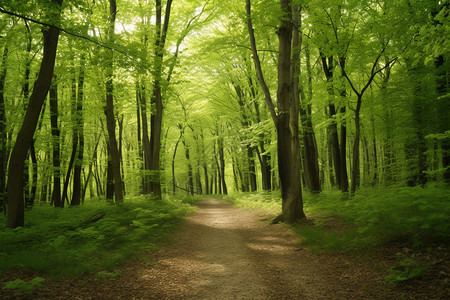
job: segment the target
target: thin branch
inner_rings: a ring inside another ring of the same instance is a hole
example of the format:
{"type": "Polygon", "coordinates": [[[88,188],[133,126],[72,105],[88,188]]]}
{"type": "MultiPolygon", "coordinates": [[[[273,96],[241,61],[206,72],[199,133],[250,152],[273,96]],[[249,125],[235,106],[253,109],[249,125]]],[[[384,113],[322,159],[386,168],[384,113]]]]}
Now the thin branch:
{"type": "Polygon", "coordinates": [[[251,4],[250,0],[246,0],[247,25],[249,34],[250,41],[252,52],[252,56],[257,74],[257,76],[264,93],[266,102],[273,120],[276,124],[278,121],[278,117],[275,111],[275,107],[268,87],[266,83],[264,78],[260,60],[258,55],[258,51],[257,51],[255,38],[251,15],[251,4]]]}
{"type": "MultiPolygon", "coordinates": [[[[277,53],[278,55],[278,51],[277,50],[263,49],[259,49],[256,51],[261,52],[266,52],[277,53]]],[[[252,51],[252,48],[244,45],[234,45],[237,47],[244,48],[249,50],[252,51]]]]}
{"type": "Polygon", "coordinates": [[[121,50],[112,47],[102,43],[98,41],[80,34],[72,32],[68,30],[53,24],[47,23],[33,19],[13,12],[8,11],[2,8],[0,8],[0,13],[8,14],[9,15],[23,19],[23,20],[31,22],[39,25],[51,27],[60,30],[60,31],[69,35],[72,36],[86,40],[99,46],[119,53],[124,55],[129,58],[134,60],[135,58],[131,56],[127,53],[121,50]]]}

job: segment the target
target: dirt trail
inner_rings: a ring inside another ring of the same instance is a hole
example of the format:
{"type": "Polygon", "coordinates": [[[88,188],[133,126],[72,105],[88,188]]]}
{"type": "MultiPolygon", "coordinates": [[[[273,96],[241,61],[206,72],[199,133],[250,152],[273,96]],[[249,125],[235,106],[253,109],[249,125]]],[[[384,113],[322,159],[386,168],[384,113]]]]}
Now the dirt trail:
{"type": "Polygon", "coordinates": [[[249,211],[236,208],[231,204],[213,199],[209,199],[198,204],[198,211],[190,216],[177,233],[175,242],[152,255],[152,262],[142,261],[129,264],[122,269],[122,275],[114,279],[96,279],[88,278],[68,283],[54,283],[59,285],[57,295],[53,284],[49,283],[39,294],[37,298],[44,299],[52,298],[71,299],[387,299],[392,298],[382,291],[371,269],[355,261],[350,261],[338,256],[317,256],[296,244],[296,239],[288,228],[282,225],[271,225],[259,220],[262,216],[254,211],[249,211]]]}

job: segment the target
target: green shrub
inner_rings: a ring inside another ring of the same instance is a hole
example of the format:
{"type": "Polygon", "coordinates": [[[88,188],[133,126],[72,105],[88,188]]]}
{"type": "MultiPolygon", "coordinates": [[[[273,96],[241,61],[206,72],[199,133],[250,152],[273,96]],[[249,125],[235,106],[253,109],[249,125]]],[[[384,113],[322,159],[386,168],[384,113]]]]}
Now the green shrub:
{"type": "Polygon", "coordinates": [[[37,288],[42,287],[45,281],[45,279],[41,277],[35,277],[29,282],[27,282],[21,279],[15,279],[17,280],[7,282],[3,287],[3,289],[8,290],[12,290],[17,295],[26,295],[30,294],[37,288]]]}
{"type": "MultiPolygon", "coordinates": [[[[176,199],[167,197],[163,200],[157,200],[141,196],[127,199],[120,205],[110,205],[103,201],[97,201],[87,202],[84,206],[61,209],[44,206],[36,206],[30,211],[26,211],[26,223],[24,228],[20,227],[12,230],[4,228],[0,230],[0,272],[12,267],[22,268],[45,272],[57,276],[63,275],[75,276],[88,272],[113,268],[128,258],[137,254],[144,250],[150,250],[168,240],[169,233],[177,223],[181,216],[193,211],[192,207],[176,199]],[[96,215],[100,212],[104,213],[104,217],[94,222],[89,222],[92,216],[96,215]]],[[[0,222],[4,222],[4,217],[0,217],[0,222]]]]}
{"type": "Polygon", "coordinates": [[[271,214],[276,215],[281,212],[281,197],[279,191],[268,192],[270,191],[258,191],[260,192],[244,193],[236,193],[226,196],[221,199],[224,201],[228,201],[234,203],[239,207],[249,209],[257,209],[265,212],[271,214]]]}
{"type": "MultiPolygon", "coordinates": [[[[413,259],[409,258],[402,258],[398,263],[389,269],[389,275],[384,278],[385,282],[396,286],[407,281],[415,279],[423,279],[426,277],[426,273],[427,267],[422,265],[417,261],[413,259]]],[[[400,252],[397,256],[404,257],[400,252]]]]}
{"type": "MultiPolygon", "coordinates": [[[[311,248],[338,251],[348,251],[361,249],[399,239],[412,241],[414,247],[419,247],[436,242],[448,242],[450,238],[450,200],[448,202],[449,188],[443,185],[433,184],[424,188],[420,187],[384,187],[359,189],[355,195],[344,193],[336,189],[325,190],[318,194],[303,192],[304,209],[308,218],[315,220],[315,226],[300,224],[295,227],[295,231],[300,237],[303,244],[307,244],[311,248]],[[341,233],[330,230],[324,230],[324,222],[331,217],[344,224],[344,229],[341,233]]],[[[224,197],[223,199],[234,203],[239,207],[263,210],[274,215],[281,213],[281,198],[279,192],[257,192],[255,193],[237,193],[224,197]]]]}

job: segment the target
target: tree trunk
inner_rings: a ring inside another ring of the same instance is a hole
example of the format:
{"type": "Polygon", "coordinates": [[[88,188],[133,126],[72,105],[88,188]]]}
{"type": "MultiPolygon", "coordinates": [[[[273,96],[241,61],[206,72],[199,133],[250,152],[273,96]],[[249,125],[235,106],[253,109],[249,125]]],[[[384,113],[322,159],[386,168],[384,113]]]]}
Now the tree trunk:
{"type": "Polygon", "coordinates": [[[114,200],[114,194],[115,192],[114,187],[115,189],[114,182],[114,177],[112,167],[110,151],[108,145],[107,160],[106,179],[106,200],[112,203],[114,200]]]}
{"type": "Polygon", "coordinates": [[[175,161],[177,150],[179,143],[182,138],[184,132],[184,128],[180,128],[180,135],[177,141],[175,146],[173,155],[172,160],[172,185],[173,193],[175,196],[176,192],[176,185],[175,168],[175,161]]]}
{"type": "MultiPolygon", "coordinates": [[[[208,195],[211,193],[212,193],[212,191],[209,186],[209,185],[208,166],[206,162],[205,147],[204,143],[204,139],[203,132],[201,131],[200,135],[201,139],[201,154],[203,165],[204,172],[205,176],[205,194],[208,195]]],[[[199,129],[201,130],[203,129],[199,129]]]]}
{"type": "MultiPolygon", "coordinates": [[[[260,162],[262,181],[262,190],[271,190],[271,173],[270,158],[270,154],[266,153],[264,145],[265,136],[264,132],[259,135],[260,140],[259,143],[260,150],[258,147],[255,148],[259,162],[260,162]]],[[[248,80],[251,93],[253,99],[256,99],[257,97],[254,84],[251,76],[248,76],[248,80]]],[[[261,124],[261,118],[258,101],[253,101],[254,105],[257,122],[261,124]]]]}
{"type": "MultiPolygon", "coordinates": [[[[346,120],[345,116],[346,112],[346,103],[340,108],[340,112],[343,117],[341,118],[340,133],[340,164],[341,162],[340,171],[341,184],[340,187],[341,191],[347,193],[349,186],[347,168],[347,158],[346,153],[347,135],[346,120]]],[[[341,76],[344,76],[342,70],[345,70],[346,58],[344,57],[339,57],[339,62],[341,69],[341,76]]],[[[345,99],[347,96],[345,85],[340,92],[340,96],[345,99]]]]}
{"type": "Polygon", "coordinates": [[[5,200],[6,196],[6,168],[8,159],[7,152],[7,138],[6,121],[5,100],[4,95],[6,75],[7,75],[7,68],[6,64],[8,55],[8,48],[9,47],[5,46],[2,57],[0,79],[0,212],[4,210],[6,204],[5,200]]]}
{"type": "Polygon", "coordinates": [[[142,140],[143,162],[143,193],[147,194],[151,193],[151,182],[149,174],[150,170],[151,151],[150,144],[148,129],[147,108],[146,99],[146,95],[144,83],[143,81],[140,86],[139,100],[141,112],[142,126],[142,140]]]}
{"type": "Polygon", "coordinates": [[[270,92],[265,82],[256,47],[256,43],[253,31],[251,16],[251,5],[250,0],[246,0],[247,23],[254,62],[258,78],[265,95],[265,99],[275,125],[277,132],[278,168],[281,186],[282,204],[282,217],[285,222],[292,223],[300,219],[304,219],[300,174],[300,166],[301,164],[299,152],[298,124],[299,110],[298,103],[295,103],[291,94],[291,73],[290,69],[291,63],[292,21],[292,9],[290,0],[281,0],[280,4],[284,17],[281,21],[281,25],[278,30],[279,43],[277,105],[278,112],[275,111],[270,92]]]}
{"type": "Polygon", "coordinates": [[[334,173],[337,185],[342,189],[342,180],[341,176],[342,172],[341,167],[342,166],[340,149],[338,136],[338,132],[336,120],[336,108],[334,102],[333,104],[334,99],[333,68],[333,57],[328,57],[328,59],[322,55],[322,63],[324,72],[326,76],[327,82],[327,89],[329,97],[328,112],[328,116],[331,121],[328,127],[329,136],[330,140],[330,145],[334,169],[334,173]]]}
{"type": "Polygon", "coordinates": [[[355,193],[356,189],[360,183],[360,157],[359,153],[360,143],[360,112],[362,101],[362,95],[358,93],[357,104],[355,111],[355,132],[352,153],[352,167],[351,190],[351,194],[355,193]]]}
{"type": "Polygon", "coordinates": [[[292,65],[293,79],[293,89],[299,92],[294,93],[295,101],[303,100],[300,107],[300,112],[302,123],[302,133],[304,165],[305,167],[304,171],[306,179],[306,183],[309,190],[314,193],[317,193],[321,191],[319,172],[317,147],[311,117],[312,83],[310,55],[309,45],[306,45],[305,49],[308,78],[308,96],[306,97],[303,89],[303,85],[299,84],[301,71],[300,64],[300,50],[302,46],[302,38],[300,34],[301,20],[301,8],[298,6],[294,6],[293,17],[294,22],[293,37],[293,53],[292,57],[293,61],[292,65]]]}
{"type": "MultiPolygon", "coordinates": [[[[55,63],[57,46],[58,45],[59,29],[52,27],[48,27],[43,30],[44,42],[44,48],[40,71],[33,90],[21,128],[17,136],[15,145],[12,150],[11,155],[8,172],[7,191],[8,189],[8,213],[6,227],[13,228],[24,225],[24,205],[22,181],[24,169],[24,164],[37,124],[42,106],[50,87],[55,63]]],[[[53,12],[51,16],[53,20],[58,21],[60,16],[60,10],[53,12]]],[[[62,0],[51,0],[58,8],[62,5],[62,0]]]]}
{"type": "Polygon", "coordinates": [[[254,192],[255,191],[257,190],[256,173],[256,171],[254,159],[253,148],[249,145],[247,145],[247,152],[249,168],[250,189],[250,191],[254,192]]]}
{"type": "Polygon", "coordinates": [[[82,57],[81,60],[78,82],[78,91],[76,99],[76,125],[75,129],[77,132],[78,143],[77,156],[75,160],[73,180],[73,193],[71,203],[71,205],[80,205],[82,196],[81,175],[83,159],[84,149],[84,128],[83,108],[84,86],[84,57],[82,57]]]}
{"type": "MultiPolygon", "coordinates": [[[[143,159],[143,149],[142,142],[141,123],[142,125],[141,118],[141,88],[139,83],[139,79],[137,79],[136,82],[136,107],[137,129],[137,141],[138,153],[139,159],[143,159]]],[[[145,195],[144,189],[145,183],[144,176],[142,176],[142,180],[138,188],[138,190],[142,191],[145,195]]],[[[145,171],[145,163],[143,163],[139,165],[139,169],[143,171],[145,171]]]]}
{"type": "MultiPolygon", "coordinates": [[[[345,118],[342,118],[341,122],[340,131],[340,161],[341,165],[340,169],[341,173],[341,191],[346,193],[347,192],[349,187],[348,182],[347,163],[346,152],[347,137],[346,122],[345,118]]],[[[346,107],[344,106],[340,108],[340,113],[345,116],[346,111],[346,107]]]]}
{"type": "MultiPolygon", "coordinates": [[[[114,188],[115,200],[118,204],[123,201],[123,183],[120,170],[120,155],[118,149],[118,144],[116,138],[115,128],[114,99],[113,68],[113,51],[108,49],[108,60],[106,86],[106,104],[104,109],[105,111],[107,127],[111,157],[111,169],[114,181],[114,188]]],[[[109,41],[114,42],[114,36],[116,13],[116,0],[110,0],[110,14],[109,41]]]]}
{"type": "Polygon", "coordinates": [[[222,190],[223,194],[228,194],[228,192],[225,177],[225,161],[224,156],[223,139],[224,138],[220,137],[218,139],[218,148],[220,165],[221,183],[222,190]]]}
{"type": "Polygon", "coordinates": [[[266,190],[271,190],[271,173],[270,158],[269,154],[263,154],[261,153],[265,153],[264,142],[260,141],[260,146],[261,150],[260,151],[258,147],[255,148],[258,159],[259,160],[261,169],[262,189],[268,191],[266,190]]]}
{"type": "Polygon", "coordinates": [[[182,142],[185,149],[185,156],[187,161],[188,173],[188,186],[187,190],[189,191],[189,194],[193,196],[194,194],[194,190],[193,173],[192,166],[190,158],[190,150],[186,143],[185,138],[182,142]]]}
{"type": "Polygon", "coordinates": [[[150,122],[151,126],[150,146],[151,152],[150,160],[151,184],[151,191],[157,199],[161,199],[162,194],[161,187],[161,170],[160,161],[161,139],[162,122],[163,112],[162,91],[161,89],[162,79],[163,59],[165,46],[165,42],[168,29],[172,0],[167,0],[164,20],[164,24],[162,24],[162,7],[161,0],[156,0],[156,29],[155,52],[155,65],[153,93],[151,100],[152,106],[156,110],[152,113],[150,122]]]}
{"type": "Polygon", "coordinates": [[[57,80],[56,76],[53,76],[53,83],[50,89],[50,111],[51,127],[52,137],[53,159],[52,157],[53,165],[53,185],[52,198],[51,203],[56,207],[63,207],[63,203],[61,200],[61,181],[60,152],[60,133],[61,131],[58,122],[58,109],[57,86],[57,80]]]}
{"type": "Polygon", "coordinates": [[[292,21],[292,12],[291,1],[287,0],[280,1],[282,11],[285,15],[278,30],[279,46],[277,102],[278,111],[277,134],[278,163],[282,198],[282,210],[283,220],[288,223],[293,223],[300,219],[304,219],[301,185],[300,174],[301,161],[299,151],[300,147],[299,142],[299,103],[292,96],[291,91],[292,87],[291,71],[290,69],[291,63],[292,21]]]}

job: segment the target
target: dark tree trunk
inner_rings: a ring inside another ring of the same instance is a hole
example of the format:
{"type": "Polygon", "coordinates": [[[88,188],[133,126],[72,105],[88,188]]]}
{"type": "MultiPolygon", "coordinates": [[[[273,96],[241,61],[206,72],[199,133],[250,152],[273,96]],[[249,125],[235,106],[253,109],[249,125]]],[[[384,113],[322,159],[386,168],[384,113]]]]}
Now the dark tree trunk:
{"type": "Polygon", "coordinates": [[[356,189],[360,183],[360,157],[359,153],[360,143],[360,112],[362,101],[362,95],[358,93],[357,104],[355,111],[355,132],[352,153],[352,166],[351,189],[351,193],[355,193],[356,189]]]}
{"type": "Polygon", "coordinates": [[[73,192],[72,196],[71,205],[80,205],[82,196],[81,175],[83,159],[84,149],[84,128],[83,108],[84,86],[84,56],[81,60],[80,71],[78,81],[78,92],[76,98],[76,123],[75,129],[77,132],[78,143],[77,156],[75,160],[73,180],[73,192]]]}
{"type": "Polygon", "coordinates": [[[77,102],[76,83],[76,79],[73,77],[72,82],[71,116],[72,126],[72,150],[67,170],[64,182],[63,190],[62,195],[62,207],[67,202],[69,205],[68,192],[70,183],[70,179],[72,175],[72,173],[77,155],[78,145],[78,135],[77,112],[77,102]]]}
{"type": "Polygon", "coordinates": [[[260,164],[261,168],[262,182],[262,189],[265,190],[271,190],[271,171],[270,160],[270,156],[267,152],[267,154],[262,154],[260,153],[265,153],[264,142],[260,141],[260,146],[261,150],[260,151],[258,147],[255,148],[260,164]]]}
{"type": "Polygon", "coordinates": [[[53,185],[52,198],[51,203],[56,207],[63,207],[63,203],[61,197],[61,184],[60,153],[60,128],[58,122],[58,109],[57,86],[57,80],[56,76],[53,76],[53,83],[50,89],[50,113],[51,125],[52,137],[53,159],[52,157],[53,165],[53,185]]]}
{"type": "Polygon", "coordinates": [[[220,164],[221,185],[223,194],[228,194],[228,192],[225,177],[225,161],[224,156],[223,139],[224,138],[220,137],[218,139],[218,143],[219,161],[220,161],[219,166],[220,164]]]}
{"type": "MultiPolygon", "coordinates": [[[[341,173],[341,186],[340,188],[342,192],[348,192],[349,185],[348,184],[347,162],[346,153],[347,145],[347,133],[346,122],[345,118],[342,118],[341,122],[340,131],[340,161],[341,165],[340,169],[341,173]]],[[[340,108],[340,113],[345,116],[346,111],[346,107],[344,106],[340,108]]]]}
{"type": "Polygon", "coordinates": [[[88,169],[88,174],[86,179],[84,185],[82,193],[82,200],[84,201],[86,194],[86,192],[89,185],[90,189],[91,197],[93,197],[93,190],[91,181],[91,177],[95,176],[94,175],[92,168],[93,166],[93,162],[96,161],[97,157],[97,152],[98,146],[100,142],[100,134],[97,139],[94,147],[91,163],[90,161],[88,169]]]}
{"type": "MultiPolygon", "coordinates": [[[[255,149],[260,165],[261,169],[262,183],[262,190],[271,190],[271,173],[270,158],[270,154],[266,153],[264,145],[265,134],[263,133],[259,135],[260,140],[259,143],[260,150],[257,146],[255,149]]],[[[257,97],[254,84],[251,76],[248,76],[248,80],[252,97],[255,99],[257,97]]],[[[261,124],[261,117],[260,113],[258,101],[253,101],[254,105],[257,122],[261,124]]]]}
{"type": "MultiPolygon", "coordinates": [[[[340,133],[340,165],[341,163],[340,169],[341,175],[340,173],[341,183],[340,188],[342,192],[348,192],[349,184],[348,180],[346,148],[347,144],[347,135],[346,120],[345,116],[346,112],[346,103],[340,108],[340,112],[343,117],[341,118],[340,133]]],[[[339,63],[342,70],[345,70],[346,61],[346,57],[339,57],[339,63]]],[[[345,99],[347,96],[347,92],[344,86],[340,92],[340,96],[345,99]]],[[[343,72],[341,71],[341,76],[344,76],[343,72]]]]}
{"type": "Polygon", "coordinates": [[[149,136],[148,129],[147,106],[146,101],[146,95],[144,83],[142,83],[140,87],[139,99],[141,113],[142,123],[142,139],[143,161],[143,193],[147,194],[151,193],[151,182],[149,174],[150,170],[150,163],[151,157],[150,159],[151,152],[149,136]]]}
{"type": "Polygon", "coordinates": [[[319,172],[317,146],[312,123],[311,114],[312,86],[312,79],[309,44],[305,48],[308,82],[308,92],[306,98],[302,85],[299,84],[301,71],[300,64],[300,52],[302,45],[302,38],[299,31],[301,24],[301,8],[298,6],[294,6],[294,10],[293,17],[294,21],[293,38],[292,73],[293,85],[295,101],[303,100],[300,107],[300,114],[302,122],[302,133],[304,165],[304,172],[307,186],[310,191],[314,193],[319,193],[321,190],[319,172]]]}
{"type": "MultiPolygon", "coordinates": [[[[113,64],[113,54],[112,50],[108,50],[108,61],[106,87],[106,98],[105,111],[110,150],[111,158],[111,169],[114,181],[114,190],[115,200],[118,204],[123,201],[123,183],[120,168],[120,155],[119,153],[115,130],[116,126],[115,122],[114,103],[113,64]]],[[[116,0],[110,0],[110,16],[109,38],[110,42],[114,42],[114,35],[116,14],[117,10],[116,5],[116,0]]]]}
{"type": "Polygon", "coordinates": [[[172,185],[173,193],[175,196],[176,192],[176,186],[175,167],[175,160],[178,147],[179,143],[181,140],[184,132],[184,128],[180,128],[180,135],[176,143],[173,156],[172,159],[172,185]]]}
{"type": "Polygon", "coordinates": [[[190,195],[194,195],[194,190],[193,173],[192,166],[190,158],[190,150],[188,146],[187,145],[185,140],[183,140],[183,145],[185,149],[185,156],[187,161],[188,173],[188,186],[187,190],[188,190],[190,195]]]}
{"type": "Polygon", "coordinates": [[[292,87],[291,70],[291,57],[292,27],[292,13],[291,1],[287,0],[280,1],[282,11],[286,14],[278,30],[279,46],[277,103],[278,111],[277,136],[278,164],[282,198],[282,210],[283,220],[288,223],[293,223],[300,219],[304,219],[300,174],[301,160],[299,150],[299,134],[298,130],[299,126],[298,122],[299,114],[299,102],[295,101],[291,94],[292,87]]]}
{"type": "Polygon", "coordinates": [[[203,163],[203,168],[205,176],[205,194],[208,195],[211,193],[212,193],[212,191],[209,186],[209,179],[208,170],[208,166],[206,162],[205,147],[204,142],[204,138],[202,130],[200,134],[201,140],[201,155],[203,163]]]}
{"type": "Polygon", "coordinates": [[[115,190],[114,189],[114,177],[113,173],[111,159],[110,152],[108,149],[107,160],[106,180],[106,197],[107,201],[111,202],[111,204],[114,200],[114,194],[115,190]]]}
{"type": "Polygon", "coordinates": [[[327,89],[329,97],[328,116],[331,121],[328,127],[329,139],[334,170],[335,179],[337,184],[341,190],[345,191],[345,184],[342,176],[344,172],[342,169],[343,164],[346,164],[341,161],[341,157],[345,157],[345,152],[342,156],[339,143],[337,122],[336,121],[336,113],[337,113],[335,105],[332,101],[334,101],[333,66],[333,57],[329,57],[328,59],[322,55],[322,63],[324,72],[326,76],[328,85],[327,89]]]}
{"type": "Polygon", "coordinates": [[[254,159],[253,148],[249,146],[247,146],[247,152],[249,168],[250,189],[250,191],[254,192],[255,191],[257,190],[256,173],[255,164],[254,159]]]}
{"type": "MultiPolygon", "coordinates": [[[[48,27],[43,30],[44,40],[44,48],[40,71],[30,98],[22,125],[17,137],[16,142],[12,150],[10,159],[7,185],[8,195],[8,205],[7,228],[13,228],[24,225],[24,205],[22,181],[24,169],[24,163],[33,138],[41,110],[43,104],[50,87],[56,58],[56,51],[58,43],[59,29],[52,27],[48,27]]],[[[60,12],[58,10],[57,13],[53,12],[52,19],[58,21],[60,12]]],[[[52,0],[53,3],[60,7],[63,0],[52,0]]]]}
{"type": "Polygon", "coordinates": [[[278,73],[277,106],[278,110],[276,113],[269,90],[265,82],[256,46],[251,17],[251,5],[250,0],[246,0],[247,22],[254,63],[259,81],[265,95],[265,99],[275,125],[277,132],[278,168],[281,187],[282,203],[282,219],[288,223],[293,223],[300,219],[304,219],[300,173],[301,163],[299,149],[299,134],[298,129],[299,105],[293,99],[291,92],[292,87],[291,74],[291,66],[292,18],[292,8],[290,0],[281,0],[280,5],[284,16],[281,21],[281,24],[277,31],[279,40],[278,73]]]}
{"type": "MultiPolygon", "coordinates": [[[[141,118],[141,88],[139,82],[139,80],[136,80],[136,103],[137,131],[137,142],[139,159],[143,159],[143,149],[142,142],[141,123],[142,125],[141,118]]],[[[139,191],[140,189],[145,195],[144,189],[145,183],[144,176],[142,176],[142,181],[139,187],[139,191]]],[[[143,171],[145,170],[145,164],[143,163],[139,165],[139,169],[143,171]]]]}
{"type": "MultiPolygon", "coordinates": [[[[32,179],[30,185],[31,188],[30,193],[26,199],[25,206],[30,209],[33,205],[36,198],[37,187],[38,173],[37,159],[36,155],[36,151],[34,143],[34,138],[30,146],[30,154],[32,170],[32,179]]],[[[44,109],[43,112],[44,114],[44,109]]]]}
{"type": "MultiPolygon", "coordinates": [[[[124,169],[123,150],[123,130],[124,126],[123,125],[124,119],[124,115],[122,114],[118,119],[118,124],[119,128],[118,131],[119,139],[118,143],[119,159],[119,163],[122,176],[126,177],[125,176],[124,169]]],[[[122,186],[123,194],[125,197],[126,193],[126,190],[124,181],[122,179],[122,186]]]]}
{"type": "Polygon", "coordinates": [[[162,89],[161,90],[162,79],[163,59],[165,46],[165,42],[168,29],[172,0],[167,0],[164,20],[164,24],[162,24],[162,7],[161,0],[156,0],[156,29],[155,52],[155,66],[154,79],[153,94],[151,100],[152,105],[155,109],[155,113],[151,115],[151,119],[150,122],[151,126],[150,147],[151,151],[150,160],[151,184],[151,191],[156,198],[161,199],[162,194],[161,187],[161,170],[160,161],[161,139],[162,122],[163,112],[162,89]]]}
{"type": "Polygon", "coordinates": [[[4,95],[5,83],[7,72],[7,68],[6,64],[8,55],[8,50],[7,46],[5,46],[2,57],[0,79],[0,212],[5,210],[6,206],[6,169],[8,157],[7,154],[7,137],[6,122],[5,100],[4,95]]]}

